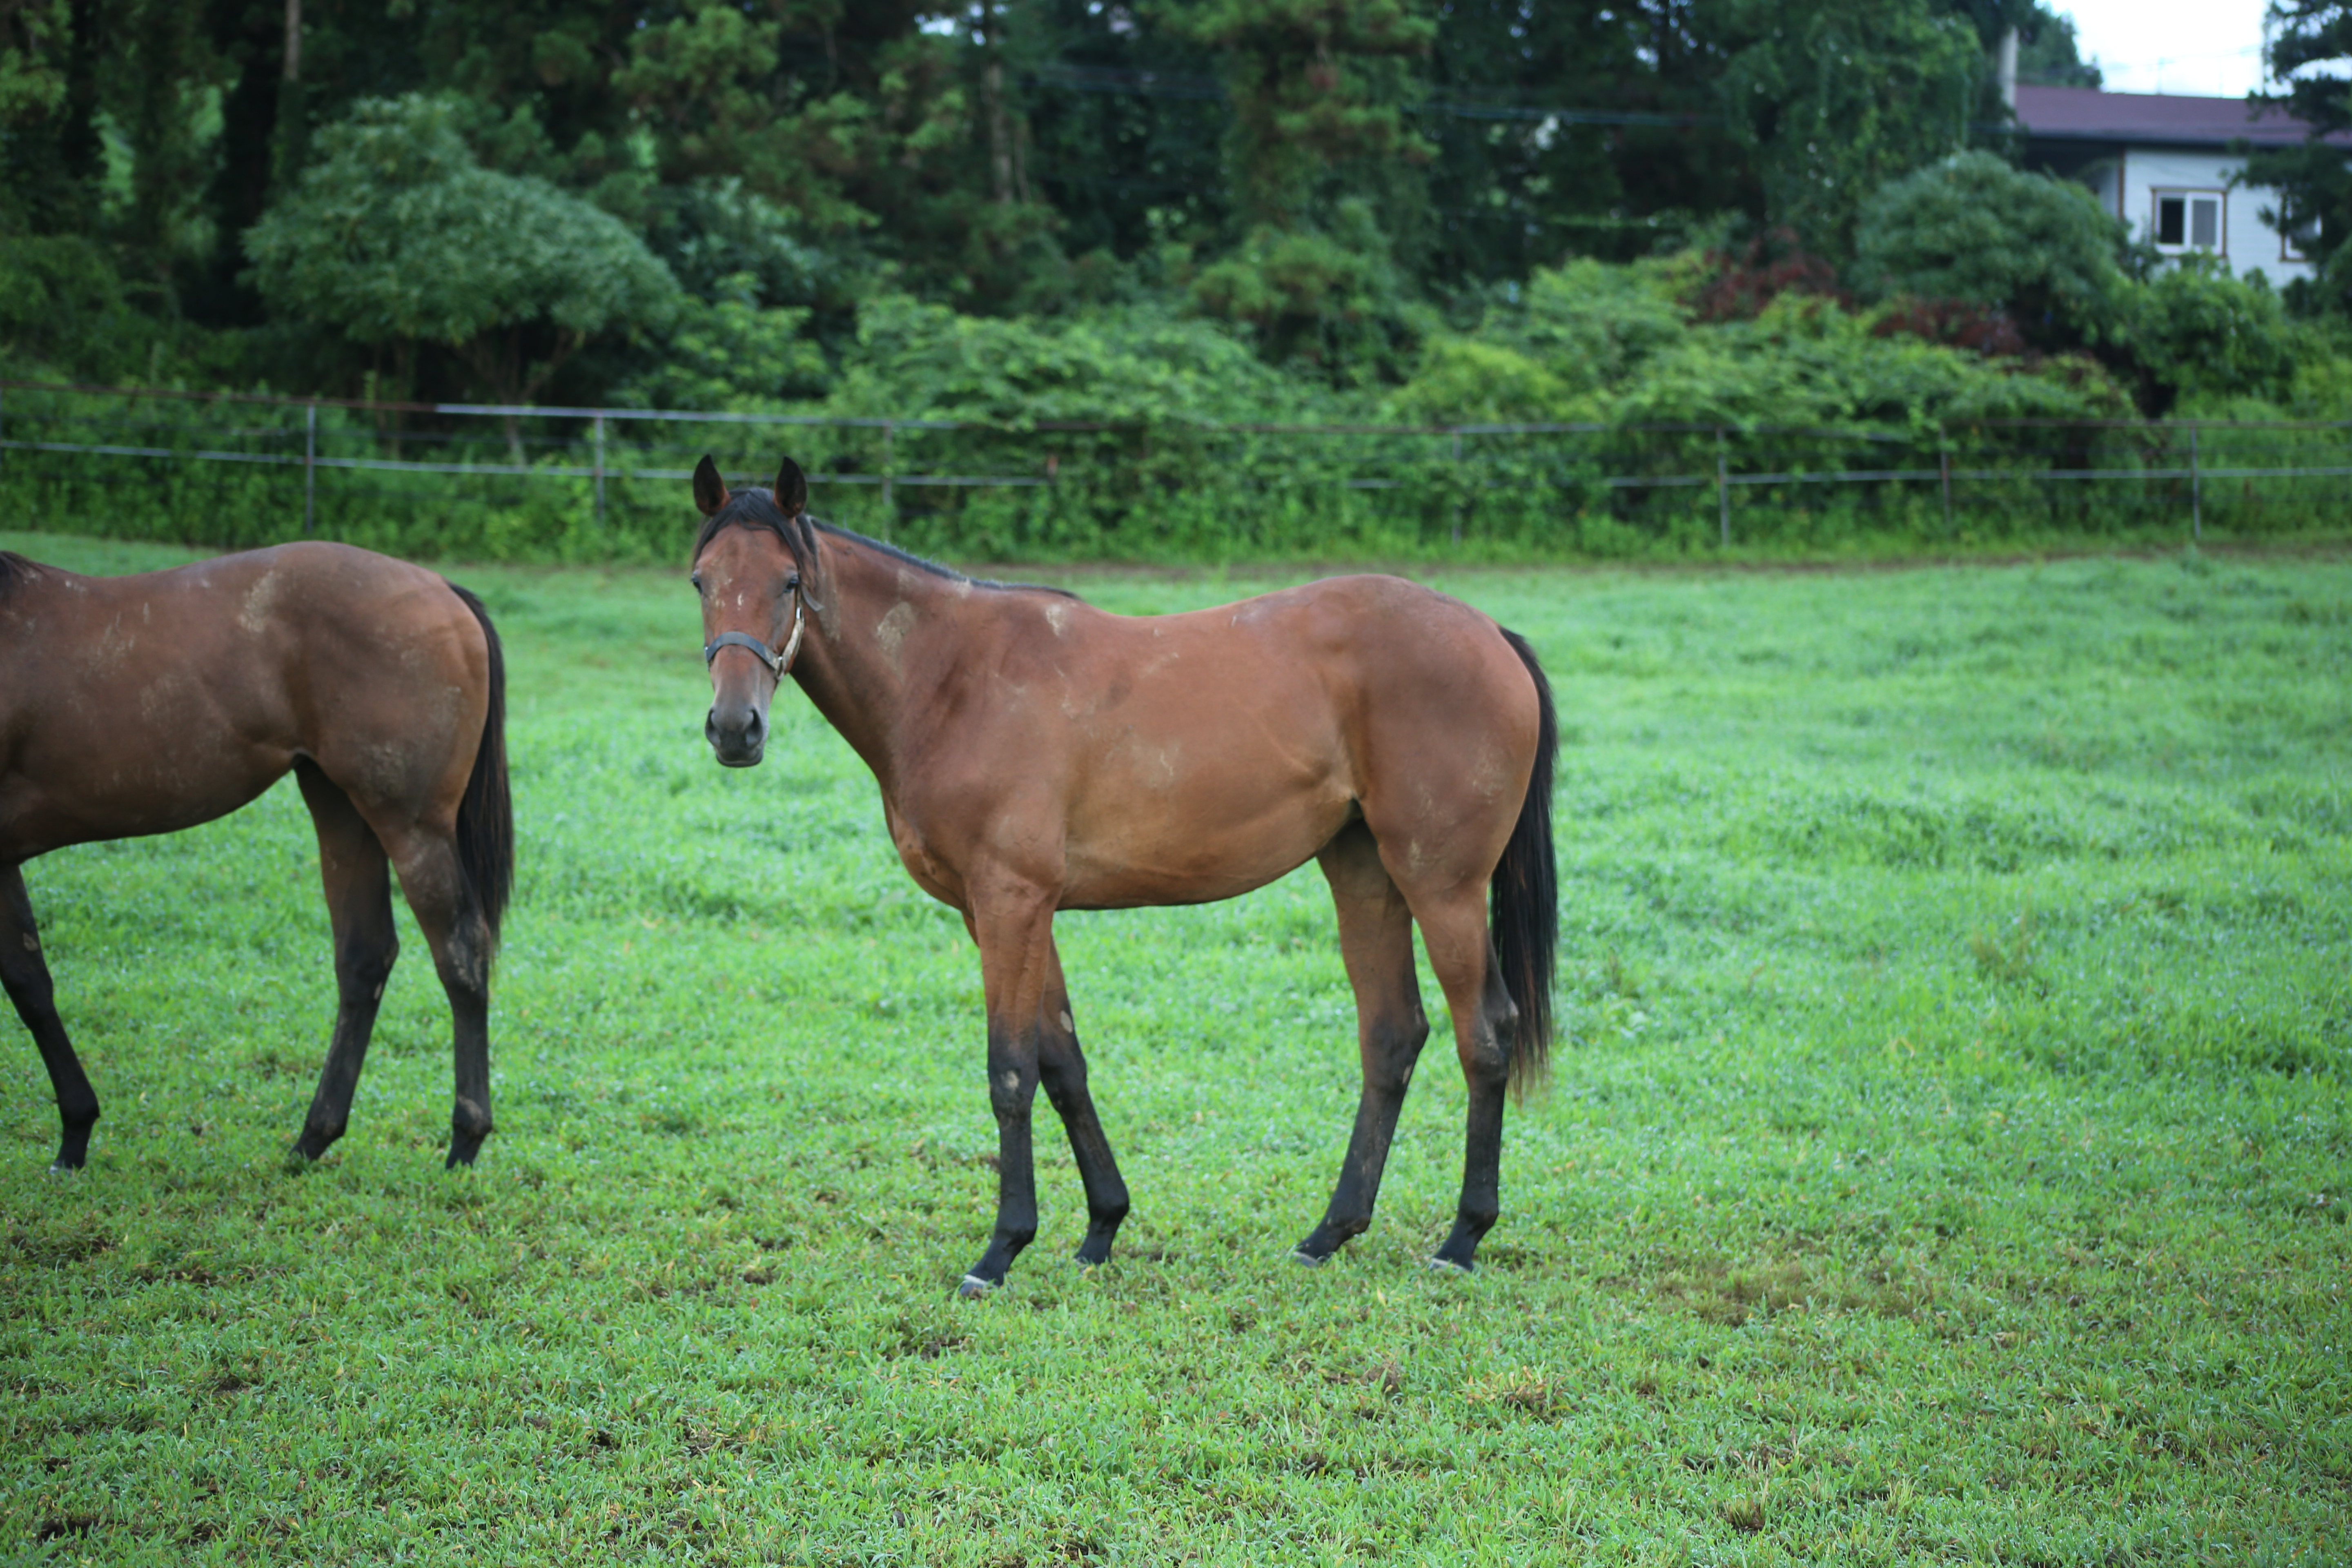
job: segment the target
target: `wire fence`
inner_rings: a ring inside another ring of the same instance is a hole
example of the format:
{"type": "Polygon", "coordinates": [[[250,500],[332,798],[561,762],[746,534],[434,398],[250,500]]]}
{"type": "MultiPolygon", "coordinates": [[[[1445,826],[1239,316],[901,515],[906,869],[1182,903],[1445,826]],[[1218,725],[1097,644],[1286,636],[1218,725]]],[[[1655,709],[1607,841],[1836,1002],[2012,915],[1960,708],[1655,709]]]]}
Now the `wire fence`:
{"type": "MultiPolygon", "coordinates": [[[[889,539],[970,556],[1227,554],[1353,545],[1436,552],[1487,543],[1593,553],[1724,551],[1743,543],[1822,544],[1864,532],[1954,540],[2063,533],[2274,533],[2340,529],[2352,496],[2352,422],[1922,420],[1835,428],[1725,423],[1359,426],[1048,420],[1002,422],[778,412],[738,413],[363,401],[0,381],[0,523],[230,546],[317,535],[412,552],[586,558],[670,554],[693,518],[684,485],[703,452],[791,451],[808,471],[819,513],[889,539]]],[[[730,484],[766,482],[770,468],[730,472],[730,484]]]]}

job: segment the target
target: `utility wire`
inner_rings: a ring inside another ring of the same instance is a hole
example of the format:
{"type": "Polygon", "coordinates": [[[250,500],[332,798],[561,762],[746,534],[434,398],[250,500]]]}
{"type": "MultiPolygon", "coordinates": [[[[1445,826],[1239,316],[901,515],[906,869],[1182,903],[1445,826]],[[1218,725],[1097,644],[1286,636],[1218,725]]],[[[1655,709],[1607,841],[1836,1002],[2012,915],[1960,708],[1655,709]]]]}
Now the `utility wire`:
{"type": "MultiPolygon", "coordinates": [[[[1611,110],[1585,107],[1528,105],[1471,100],[1433,99],[1399,106],[1407,111],[1462,119],[1627,126],[1692,127],[1720,123],[1721,116],[1697,113],[1611,110]]],[[[1126,96],[1160,97],[1201,101],[1228,100],[1227,89],[1215,78],[1190,74],[1050,64],[1024,73],[1024,85],[1126,96]]]]}

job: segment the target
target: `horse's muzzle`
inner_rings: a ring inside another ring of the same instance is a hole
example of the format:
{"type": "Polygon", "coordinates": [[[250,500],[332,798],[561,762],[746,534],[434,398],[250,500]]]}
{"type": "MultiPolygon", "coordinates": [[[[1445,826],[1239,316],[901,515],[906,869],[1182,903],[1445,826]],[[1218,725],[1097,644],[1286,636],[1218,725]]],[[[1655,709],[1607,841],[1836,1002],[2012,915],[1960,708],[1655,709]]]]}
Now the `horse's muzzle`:
{"type": "Polygon", "coordinates": [[[766,717],[755,707],[746,706],[723,717],[715,706],[706,718],[706,737],[720,764],[731,767],[755,766],[761,761],[767,731],[766,717]]]}

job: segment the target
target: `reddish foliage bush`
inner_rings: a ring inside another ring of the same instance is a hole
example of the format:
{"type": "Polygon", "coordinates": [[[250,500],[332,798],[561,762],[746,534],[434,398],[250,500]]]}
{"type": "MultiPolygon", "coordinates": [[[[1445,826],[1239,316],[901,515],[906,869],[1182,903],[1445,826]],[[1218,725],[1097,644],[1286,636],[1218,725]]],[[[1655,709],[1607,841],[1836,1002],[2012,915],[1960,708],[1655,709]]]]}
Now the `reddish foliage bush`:
{"type": "Polygon", "coordinates": [[[1849,309],[1853,301],[1838,285],[1835,268],[1828,260],[1804,251],[1792,230],[1779,226],[1754,237],[1738,256],[1720,251],[1708,253],[1713,272],[1688,300],[1700,321],[1712,322],[1754,319],[1780,293],[1792,291],[1828,298],[1849,309]]]}
{"type": "Polygon", "coordinates": [[[2026,357],[2030,348],[2012,318],[2006,311],[1989,309],[1958,300],[1906,297],[1896,300],[1873,328],[1873,335],[1882,338],[1905,334],[1935,343],[1976,352],[1987,357],[2026,357]]]}

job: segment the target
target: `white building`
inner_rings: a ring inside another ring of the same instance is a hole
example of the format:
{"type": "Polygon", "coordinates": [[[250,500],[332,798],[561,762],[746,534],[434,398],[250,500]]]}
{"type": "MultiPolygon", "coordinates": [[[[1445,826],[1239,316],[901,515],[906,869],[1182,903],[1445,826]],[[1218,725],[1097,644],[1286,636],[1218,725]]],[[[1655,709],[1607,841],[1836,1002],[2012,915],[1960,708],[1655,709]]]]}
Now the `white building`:
{"type": "Polygon", "coordinates": [[[2236,184],[2244,159],[2229,149],[2240,139],[2256,147],[2300,142],[2306,126],[2275,110],[2254,116],[2243,100],[2105,92],[2095,89],[2016,86],[2015,110],[2028,140],[2026,165],[2086,183],[2106,208],[2168,254],[2206,252],[2220,256],[2236,276],[2263,272],[2273,287],[2313,275],[2315,268],[2288,237],[2261,220],[2260,211],[2279,205],[2275,191],[2236,184]]]}

